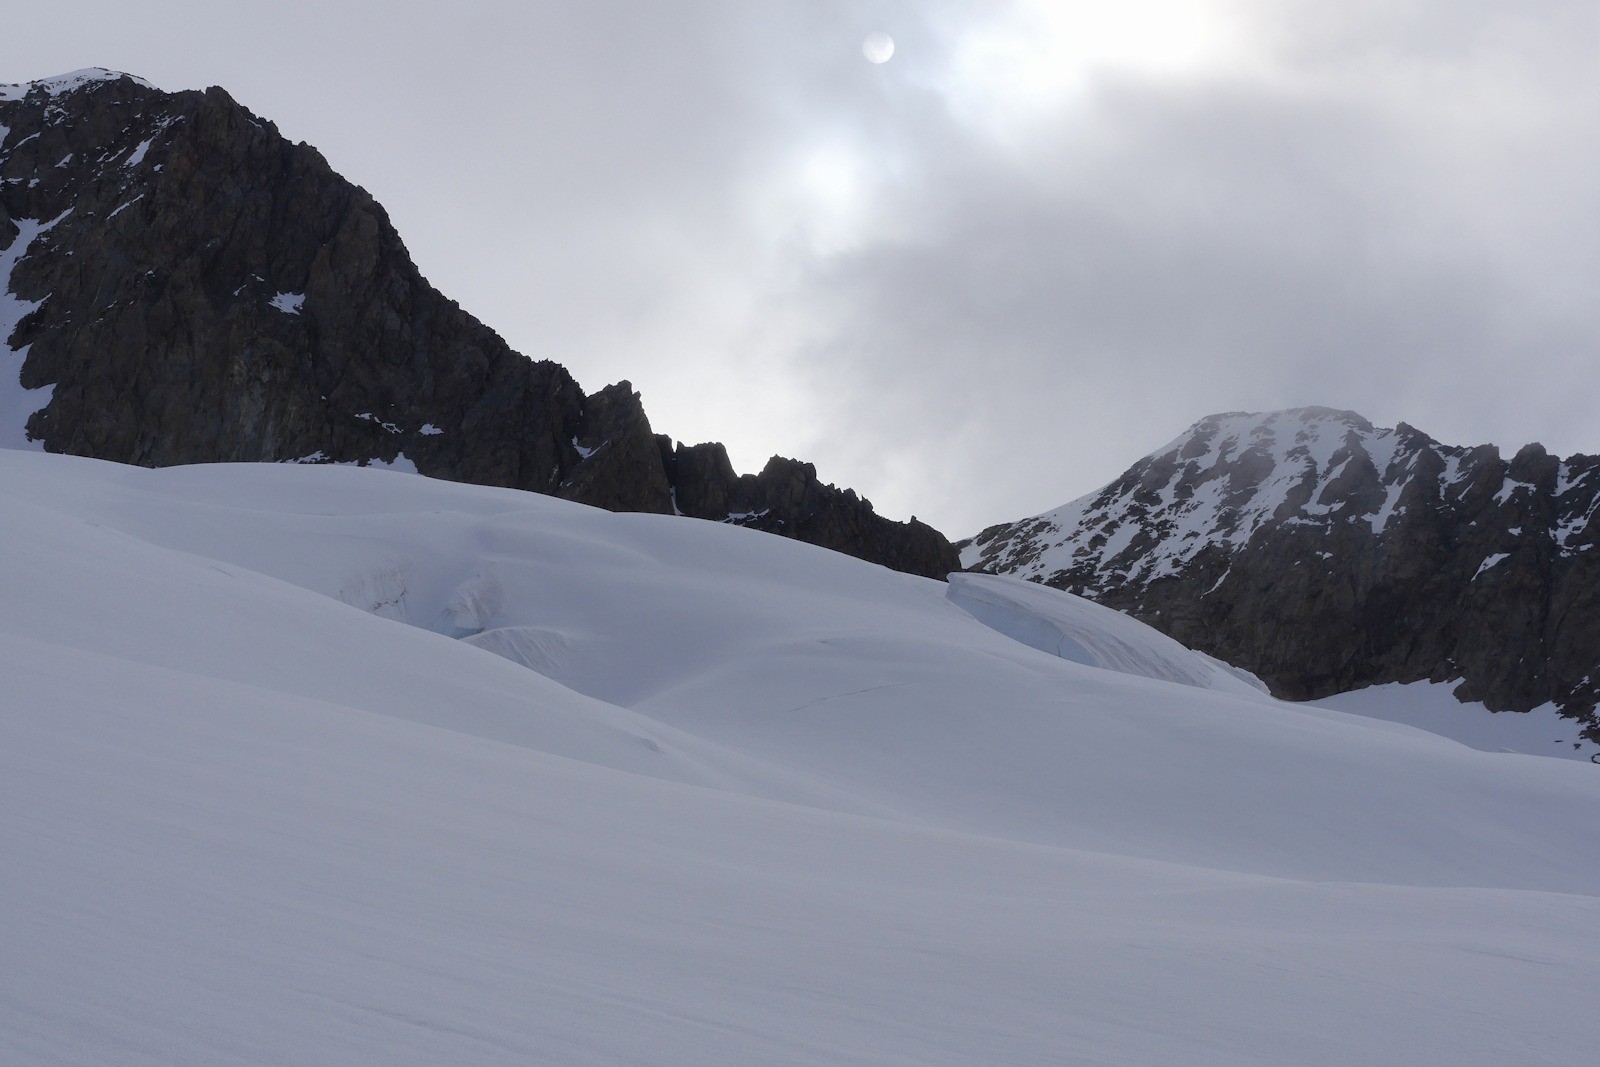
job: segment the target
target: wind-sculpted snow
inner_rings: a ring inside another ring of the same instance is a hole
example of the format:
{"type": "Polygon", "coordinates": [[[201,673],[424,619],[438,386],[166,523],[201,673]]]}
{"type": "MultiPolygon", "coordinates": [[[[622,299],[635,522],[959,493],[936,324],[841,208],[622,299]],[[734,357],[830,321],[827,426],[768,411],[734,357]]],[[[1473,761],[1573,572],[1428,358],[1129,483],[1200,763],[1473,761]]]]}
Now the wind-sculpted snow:
{"type": "Polygon", "coordinates": [[[990,575],[951,574],[947,597],[983,624],[1024,644],[1074,662],[1127,674],[1246,696],[1265,695],[1266,687],[1252,676],[1194,652],[1134,619],[1081,598],[1017,579],[990,575]]]}
{"type": "Polygon", "coordinates": [[[1600,977],[1600,843],[1593,829],[1600,779],[1589,764],[1478,752],[1407,727],[1268,700],[1152,634],[1048,591],[977,579],[946,586],[726,524],[600,511],[544,497],[357,468],[223,465],[146,470],[46,454],[0,451],[0,806],[0,899],[6,900],[0,1043],[17,1062],[82,1063],[1113,1063],[1588,1062],[1587,995],[1600,977]],[[1023,617],[1054,625],[1094,666],[1031,647],[1023,617]],[[951,602],[999,604],[1020,642],[951,602]]]}

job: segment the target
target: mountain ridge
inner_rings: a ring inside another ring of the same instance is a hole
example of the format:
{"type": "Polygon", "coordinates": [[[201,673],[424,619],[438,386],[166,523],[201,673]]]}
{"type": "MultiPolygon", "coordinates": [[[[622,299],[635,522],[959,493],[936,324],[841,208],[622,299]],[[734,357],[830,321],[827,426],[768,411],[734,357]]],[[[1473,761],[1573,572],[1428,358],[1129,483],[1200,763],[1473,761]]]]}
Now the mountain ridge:
{"type": "Polygon", "coordinates": [[[960,565],[946,538],[923,523],[885,520],[863,497],[820,481],[813,465],[777,457],[758,475],[736,476],[721,444],[685,445],[655,433],[631,384],[621,381],[588,396],[560,363],[526,357],[424,280],[382,208],[365,190],[341,178],[312,146],[291,143],[219,88],[166,94],[135,77],[97,68],[6,88],[0,95],[0,382],[0,443],[152,466],[221,461],[375,462],[446,479],[525,489],[616,510],[639,510],[747,524],[912,572],[940,578],[960,565]]]}
{"type": "Polygon", "coordinates": [[[1406,423],[1381,429],[1354,412],[1311,407],[1259,413],[1230,412],[1205,417],[1101,489],[1046,513],[988,528],[960,545],[966,566],[1029,578],[1123,610],[1189,645],[1260,675],[1280,696],[1309,699],[1388,682],[1457,682],[1457,696],[1503,711],[1525,711],[1548,702],[1597,731],[1594,712],[1600,691],[1600,485],[1600,456],[1553,457],[1533,443],[1505,460],[1495,446],[1446,446],[1406,423]]]}

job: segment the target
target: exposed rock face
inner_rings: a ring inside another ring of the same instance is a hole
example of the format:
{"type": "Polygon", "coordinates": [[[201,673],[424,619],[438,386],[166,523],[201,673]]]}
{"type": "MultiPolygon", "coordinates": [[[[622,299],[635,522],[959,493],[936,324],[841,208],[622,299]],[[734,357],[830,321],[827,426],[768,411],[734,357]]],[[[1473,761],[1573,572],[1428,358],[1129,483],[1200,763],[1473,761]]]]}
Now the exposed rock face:
{"type": "Polygon", "coordinates": [[[1461,681],[1456,694],[1498,710],[1525,711],[1547,702],[1589,723],[1589,739],[1600,740],[1595,714],[1600,681],[1600,457],[1577,455],[1563,461],[1530,444],[1507,462],[1494,447],[1462,448],[1442,445],[1408,425],[1379,430],[1355,413],[1310,408],[1262,414],[1234,413],[1209,417],[1099,491],[1044,515],[987,529],[960,547],[967,566],[1031,578],[1123,610],[1190,645],[1255,672],[1281,696],[1304,700],[1384,682],[1461,681]]]}
{"type": "Polygon", "coordinates": [[[582,460],[558,489],[560,496],[609,509],[672,514],[672,494],[660,445],[650,426],[638,395],[626,381],[604,388],[585,401],[582,431],[570,442],[582,460]]]}
{"type": "Polygon", "coordinates": [[[904,571],[942,576],[961,568],[958,554],[941,533],[913,518],[888,530],[876,517],[870,502],[850,491],[821,483],[812,464],[774,456],[758,475],[735,476],[722,444],[704,444],[693,446],[679,445],[668,460],[678,508],[683,514],[727,522],[789,536],[813,543],[841,547],[842,551],[904,571]]]}
{"type": "MultiPolygon", "coordinates": [[[[522,356],[422,279],[380,205],[332,171],[314,148],[290,143],[219,89],[167,94],[126,75],[98,70],[0,89],[0,446],[29,446],[149,466],[218,461],[383,462],[438,477],[556,494],[610,509],[673,513],[675,454],[657,439],[631,386],[622,382],[587,397],[563,366],[522,356]]],[[[917,573],[941,577],[958,565],[948,542],[925,526],[884,520],[854,494],[819,483],[809,465],[795,465],[791,479],[703,477],[685,494],[699,502],[685,513],[720,519],[747,502],[771,509],[770,521],[753,525],[917,573]],[[714,479],[735,506],[710,507],[714,479]]]]}

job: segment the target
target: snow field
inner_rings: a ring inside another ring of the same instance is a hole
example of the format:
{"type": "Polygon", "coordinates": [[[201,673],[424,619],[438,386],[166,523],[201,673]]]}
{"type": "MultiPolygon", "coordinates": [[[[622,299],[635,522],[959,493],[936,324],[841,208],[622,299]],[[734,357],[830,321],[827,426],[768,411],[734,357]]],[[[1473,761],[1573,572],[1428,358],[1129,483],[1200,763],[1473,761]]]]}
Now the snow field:
{"type": "Polygon", "coordinates": [[[670,517],[611,514],[545,498],[356,468],[224,465],[149,471],[44,454],[0,451],[0,900],[0,1050],[25,1063],[1589,1063],[1584,1009],[1600,975],[1600,779],[1588,764],[1481,752],[1399,725],[1280,703],[1142,628],[1000,582],[967,584],[994,609],[985,625],[951,600],[962,592],[757,532],[670,517]],[[1001,631],[1071,638],[1044,651],[1001,631]]]}

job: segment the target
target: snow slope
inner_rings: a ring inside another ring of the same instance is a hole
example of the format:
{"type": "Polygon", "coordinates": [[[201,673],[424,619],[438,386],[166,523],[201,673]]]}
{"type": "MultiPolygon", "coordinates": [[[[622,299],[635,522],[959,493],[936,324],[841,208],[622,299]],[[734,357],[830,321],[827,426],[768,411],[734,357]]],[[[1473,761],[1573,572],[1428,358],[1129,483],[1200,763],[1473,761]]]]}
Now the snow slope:
{"type": "Polygon", "coordinates": [[[1600,971],[1600,778],[1588,764],[1479,752],[1400,725],[1272,701],[1185,651],[1048,598],[1022,599],[1000,582],[945,586],[753,531],[673,517],[611,514],[543,497],[357,468],[223,465],[155,471],[0,449],[0,900],[0,1059],[29,1063],[1585,1063],[1591,1050],[1581,1022],[1600,971]],[[1084,653],[1076,663],[1025,641],[1052,627],[1084,653]],[[988,626],[962,608],[988,603],[988,626]]]}
{"type": "Polygon", "coordinates": [[[1460,702],[1453,694],[1453,683],[1418,682],[1406,684],[1392,683],[1344,693],[1316,701],[1318,706],[1411,726],[1457,741],[1480,751],[1522,753],[1587,761],[1600,753],[1596,745],[1581,738],[1579,721],[1561,716],[1549,703],[1525,713],[1489,711],[1482,702],[1460,702]]]}
{"type": "Polygon", "coordinates": [[[1128,674],[1254,697],[1268,694],[1267,687],[1251,674],[1195,652],[1126,615],[1077,596],[1015,578],[981,574],[951,574],[947,597],[982,623],[1026,645],[1078,663],[1128,674]]]}

